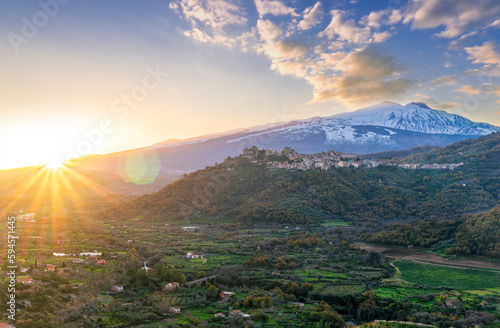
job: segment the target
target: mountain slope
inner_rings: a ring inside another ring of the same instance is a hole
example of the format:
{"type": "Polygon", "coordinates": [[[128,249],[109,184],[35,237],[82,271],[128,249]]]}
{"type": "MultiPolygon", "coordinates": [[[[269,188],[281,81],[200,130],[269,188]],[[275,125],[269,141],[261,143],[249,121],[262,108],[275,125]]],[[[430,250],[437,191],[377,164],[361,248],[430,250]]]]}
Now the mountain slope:
{"type": "MultiPolygon", "coordinates": [[[[339,168],[326,171],[316,170],[303,171],[287,170],[270,170],[249,158],[229,158],[221,164],[196,171],[152,194],[142,196],[122,206],[115,207],[105,215],[112,219],[123,219],[140,215],[146,219],[177,220],[188,220],[192,218],[210,219],[216,217],[228,217],[248,224],[266,222],[305,224],[318,221],[325,217],[338,217],[358,223],[369,222],[405,221],[433,219],[439,220],[457,218],[464,214],[487,210],[498,204],[500,197],[498,191],[500,179],[487,174],[478,174],[477,168],[468,165],[456,170],[409,170],[383,166],[372,169],[339,168]]],[[[482,138],[496,140],[497,134],[482,138]]],[[[262,158],[263,164],[268,159],[262,158]]]]}
{"type": "MultiPolygon", "coordinates": [[[[239,129],[182,140],[171,139],[148,147],[100,156],[91,156],[77,160],[72,163],[72,169],[97,181],[111,193],[139,194],[156,191],[167,183],[179,179],[182,175],[222,161],[229,156],[235,156],[241,153],[242,149],[256,145],[260,148],[282,149],[289,146],[301,153],[314,153],[332,149],[348,153],[364,154],[397,150],[404,151],[414,147],[430,145],[443,147],[459,141],[476,138],[500,129],[485,123],[476,123],[459,116],[437,111],[419,103],[412,103],[405,106],[393,103],[384,103],[355,111],[327,117],[317,117],[304,120],[263,125],[244,129],[239,129]]],[[[3,191],[15,190],[16,184],[11,175],[0,172],[4,186],[10,186],[3,191]]]]}
{"type": "Polygon", "coordinates": [[[473,136],[484,135],[494,132],[500,131],[498,127],[484,123],[477,123],[458,115],[432,109],[423,103],[413,102],[403,106],[399,104],[390,102],[382,102],[384,103],[361,109],[351,113],[342,113],[331,118],[343,119],[351,125],[373,125],[393,128],[410,131],[434,134],[450,134],[469,135],[473,136]]]}
{"type": "MultiPolygon", "coordinates": [[[[113,168],[120,167],[127,156],[142,156],[146,158],[156,157],[161,167],[160,176],[179,176],[186,172],[190,172],[221,161],[228,156],[235,156],[241,153],[242,149],[256,145],[260,148],[282,149],[288,145],[301,153],[315,153],[333,148],[337,151],[362,154],[396,150],[405,150],[423,145],[446,146],[455,142],[477,137],[500,130],[500,128],[482,123],[476,123],[462,117],[431,109],[421,103],[412,103],[405,106],[386,102],[356,111],[327,117],[317,117],[309,119],[254,127],[245,129],[241,129],[183,140],[172,140],[129,152],[101,156],[99,160],[102,163],[109,161],[108,167],[113,168]]],[[[86,164],[92,166],[91,162],[86,164]]]]}

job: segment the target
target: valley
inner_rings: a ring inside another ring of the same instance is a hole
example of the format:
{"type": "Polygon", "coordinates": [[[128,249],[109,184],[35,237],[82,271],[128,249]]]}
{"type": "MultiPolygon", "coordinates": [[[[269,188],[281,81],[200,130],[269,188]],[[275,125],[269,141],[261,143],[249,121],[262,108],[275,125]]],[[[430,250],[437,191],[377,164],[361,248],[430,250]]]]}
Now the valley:
{"type": "MultiPolygon", "coordinates": [[[[18,327],[239,327],[343,327],[347,325],[362,327],[416,327],[420,324],[443,328],[471,325],[494,327],[498,324],[500,300],[500,267],[497,252],[499,177],[490,169],[496,149],[481,146],[497,140],[498,133],[469,142],[427,151],[433,162],[450,163],[459,156],[464,163],[455,169],[402,168],[399,163],[416,163],[412,157],[370,159],[375,165],[362,165],[364,160],[333,152],[301,156],[290,147],[279,153],[254,147],[211,167],[188,174],[154,193],[133,197],[110,195],[90,207],[67,200],[45,202],[30,195],[43,193],[35,188],[17,201],[11,201],[5,215],[17,215],[16,227],[17,281],[18,327]],[[278,168],[268,163],[321,162],[328,158],[332,166],[308,168],[278,168]],[[29,215],[17,214],[29,202],[40,205],[29,215]],[[359,165],[337,165],[342,162],[359,165]]],[[[7,280],[2,280],[1,301],[6,302],[7,280]]],[[[6,245],[7,227],[1,226],[0,235],[6,245]]],[[[5,260],[1,271],[8,270],[5,260]]],[[[422,157],[421,151],[410,156],[422,157]]]]}

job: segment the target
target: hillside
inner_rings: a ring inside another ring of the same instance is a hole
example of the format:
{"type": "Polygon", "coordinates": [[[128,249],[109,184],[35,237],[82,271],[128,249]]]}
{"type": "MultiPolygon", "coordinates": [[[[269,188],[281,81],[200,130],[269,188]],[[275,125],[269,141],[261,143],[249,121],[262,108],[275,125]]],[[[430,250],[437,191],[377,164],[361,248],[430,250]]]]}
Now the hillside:
{"type": "Polygon", "coordinates": [[[411,155],[400,159],[401,162],[414,163],[456,163],[460,162],[469,163],[475,163],[485,168],[487,164],[491,164],[491,168],[498,168],[498,163],[500,163],[500,133],[496,133],[480,137],[476,139],[469,139],[452,144],[445,147],[433,149],[429,151],[411,155]]]}
{"type": "Polygon", "coordinates": [[[316,223],[327,218],[337,217],[358,224],[369,222],[373,223],[430,219],[442,220],[456,218],[464,214],[491,209],[498,201],[498,178],[484,177],[478,179],[471,170],[408,170],[383,166],[371,169],[339,168],[328,170],[271,170],[266,167],[267,158],[249,159],[239,157],[228,159],[222,163],[190,174],[155,193],[142,196],[122,206],[113,208],[106,214],[115,217],[133,217],[139,215],[147,219],[170,219],[187,221],[191,218],[227,217],[247,224],[267,222],[298,224],[316,223]]]}

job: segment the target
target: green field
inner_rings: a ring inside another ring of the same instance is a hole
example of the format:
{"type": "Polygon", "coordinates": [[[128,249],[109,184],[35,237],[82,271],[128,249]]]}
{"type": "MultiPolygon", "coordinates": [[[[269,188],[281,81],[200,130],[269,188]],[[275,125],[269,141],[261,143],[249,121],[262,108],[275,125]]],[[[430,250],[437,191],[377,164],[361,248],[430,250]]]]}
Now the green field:
{"type": "Polygon", "coordinates": [[[325,294],[329,293],[335,295],[348,295],[361,293],[364,289],[364,285],[360,284],[347,284],[343,285],[331,285],[324,288],[320,293],[325,294]]]}
{"type": "Polygon", "coordinates": [[[391,298],[397,301],[403,302],[407,298],[411,298],[419,295],[436,294],[440,293],[442,291],[438,289],[416,288],[407,287],[391,286],[378,287],[375,291],[376,295],[380,297],[387,298],[391,298]]]}
{"type": "Polygon", "coordinates": [[[324,226],[328,226],[332,227],[333,226],[346,227],[351,225],[349,223],[344,221],[340,219],[331,219],[321,224],[324,226]]]}
{"type": "Polygon", "coordinates": [[[404,260],[393,263],[401,270],[401,279],[424,286],[439,287],[450,287],[463,290],[472,289],[491,289],[500,287],[500,273],[495,272],[491,272],[469,269],[454,268],[416,263],[404,260]]]}

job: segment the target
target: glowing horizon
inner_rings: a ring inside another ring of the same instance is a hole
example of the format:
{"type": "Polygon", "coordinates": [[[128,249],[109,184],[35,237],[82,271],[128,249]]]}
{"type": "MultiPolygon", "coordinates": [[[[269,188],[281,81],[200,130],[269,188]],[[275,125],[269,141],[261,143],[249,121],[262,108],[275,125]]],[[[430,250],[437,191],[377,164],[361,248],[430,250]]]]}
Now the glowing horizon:
{"type": "Polygon", "coordinates": [[[227,0],[193,1],[184,0],[105,3],[99,1],[71,2],[52,0],[9,2],[0,14],[0,30],[5,36],[0,43],[0,55],[4,68],[0,81],[3,94],[0,100],[0,169],[61,163],[68,158],[89,154],[105,154],[148,146],[171,138],[182,139],[247,127],[319,116],[327,116],[368,106],[386,100],[401,103],[421,101],[433,108],[464,116],[474,121],[500,125],[500,3],[490,0],[478,3],[420,0],[371,2],[364,0],[331,3],[326,1],[304,2],[277,0],[231,1],[227,0]]]}

